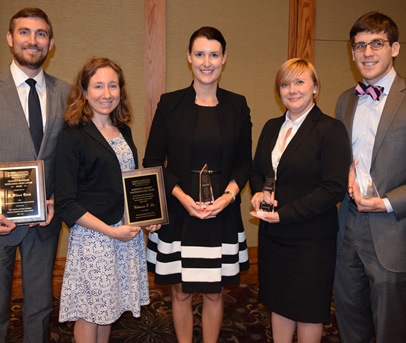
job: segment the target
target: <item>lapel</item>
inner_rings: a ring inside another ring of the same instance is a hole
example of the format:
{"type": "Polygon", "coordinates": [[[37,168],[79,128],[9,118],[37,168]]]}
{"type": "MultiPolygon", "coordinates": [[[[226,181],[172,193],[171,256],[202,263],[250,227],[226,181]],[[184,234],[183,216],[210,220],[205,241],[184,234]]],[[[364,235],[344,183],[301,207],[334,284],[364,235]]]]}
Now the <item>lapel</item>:
{"type": "Polygon", "coordinates": [[[227,92],[222,89],[221,90],[218,86],[216,95],[219,103],[217,112],[218,116],[218,123],[221,136],[223,144],[222,145],[223,149],[222,170],[229,170],[229,159],[224,157],[233,155],[233,148],[237,142],[235,142],[235,135],[234,128],[231,123],[235,122],[236,118],[229,118],[230,115],[235,117],[235,109],[231,108],[231,104],[227,99],[227,92]]]}
{"type": "Polygon", "coordinates": [[[56,117],[57,115],[61,115],[60,111],[63,109],[59,108],[58,110],[58,105],[57,98],[58,100],[57,91],[54,81],[44,71],[44,75],[46,84],[46,97],[47,101],[46,108],[46,124],[44,129],[44,133],[39,153],[40,156],[43,150],[48,146],[48,142],[55,123],[56,117]]]}
{"type": "Polygon", "coordinates": [[[285,150],[281,157],[278,169],[284,170],[284,166],[287,162],[294,154],[296,150],[300,147],[310,132],[314,127],[317,123],[320,117],[321,113],[320,109],[315,105],[309,113],[304,121],[288,145],[285,150]]]}
{"type": "Polygon", "coordinates": [[[347,130],[350,141],[351,143],[352,141],[352,137],[353,121],[357,103],[359,98],[355,93],[354,89],[349,95],[346,104],[345,112],[343,118],[343,122],[347,130]]]}
{"type": "Polygon", "coordinates": [[[31,136],[28,125],[18,93],[17,89],[14,82],[10,69],[8,68],[0,77],[0,91],[3,93],[4,99],[8,105],[6,108],[12,109],[8,113],[4,113],[4,116],[13,116],[13,120],[17,122],[18,127],[21,131],[21,133],[16,133],[16,136],[20,139],[24,139],[27,147],[32,151],[33,157],[36,157],[36,153],[34,145],[32,141],[31,136]]]}
{"type": "MultiPolygon", "coordinates": [[[[176,102],[170,111],[169,121],[171,121],[170,127],[172,128],[171,133],[177,136],[174,140],[175,146],[173,147],[174,151],[178,151],[179,155],[183,157],[178,161],[181,163],[174,168],[185,173],[191,169],[192,161],[192,154],[191,147],[194,134],[197,123],[198,112],[198,108],[195,104],[195,92],[192,85],[185,89],[183,94],[177,98],[176,102]]],[[[185,183],[190,182],[190,178],[187,178],[185,183]]]]}
{"type": "Polygon", "coordinates": [[[267,157],[268,156],[270,157],[266,159],[266,169],[271,175],[273,170],[272,159],[272,152],[276,144],[279,133],[281,127],[285,121],[286,117],[286,111],[285,114],[282,116],[273,120],[272,121],[272,125],[270,125],[266,138],[261,144],[268,147],[267,157]]]}
{"type": "Polygon", "coordinates": [[[106,140],[100,132],[92,121],[90,121],[90,123],[84,127],[84,132],[87,134],[100,144],[107,150],[117,158],[115,153],[114,151],[106,140]]]}
{"type": "MultiPolygon", "coordinates": [[[[192,82],[191,86],[185,89],[184,97],[179,98],[179,108],[175,111],[181,113],[181,124],[182,131],[181,138],[179,141],[181,145],[181,151],[184,151],[185,156],[184,156],[186,168],[190,168],[191,162],[191,149],[198,118],[198,107],[195,103],[196,94],[192,82]]],[[[219,128],[222,135],[223,143],[223,154],[227,153],[226,146],[234,141],[232,136],[233,132],[227,123],[227,113],[234,113],[233,110],[229,110],[229,104],[226,99],[226,92],[218,87],[217,91],[217,95],[219,103],[218,118],[219,128]]]]}
{"type": "Polygon", "coordinates": [[[396,75],[387,98],[381,117],[378,127],[373,148],[371,165],[373,165],[375,159],[390,125],[396,115],[403,100],[406,95],[405,88],[406,90],[405,80],[398,75],[396,75]]]}

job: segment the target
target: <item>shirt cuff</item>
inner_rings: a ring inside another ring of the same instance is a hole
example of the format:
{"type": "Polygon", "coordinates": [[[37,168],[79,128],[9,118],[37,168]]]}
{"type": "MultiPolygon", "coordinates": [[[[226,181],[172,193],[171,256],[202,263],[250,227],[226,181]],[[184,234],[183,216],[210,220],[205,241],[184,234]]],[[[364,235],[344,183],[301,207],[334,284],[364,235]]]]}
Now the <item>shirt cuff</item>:
{"type": "Polygon", "coordinates": [[[388,213],[392,213],[393,211],[393,209],[388,199],[389,198],[384,198],[382,199],[386,208],[387,212],[388,213]]]}

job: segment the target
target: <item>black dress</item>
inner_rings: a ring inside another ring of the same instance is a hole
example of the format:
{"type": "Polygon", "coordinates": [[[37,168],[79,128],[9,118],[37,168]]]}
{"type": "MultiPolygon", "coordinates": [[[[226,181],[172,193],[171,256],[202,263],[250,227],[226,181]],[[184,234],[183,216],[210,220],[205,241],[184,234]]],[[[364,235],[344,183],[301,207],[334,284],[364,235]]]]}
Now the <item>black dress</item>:
{"type": "MultiPolygon", "coordinates": [[[[215,218],[202,220],[184,213],[177,213],[170,211],[170,223],[158,232],[149,235],[148,250],[148,265],[149,271],[155,272],[155,283],[171,284],[182,283],[183,292],[220,292],[223,285],[239,282],[239,271],[249,268],[246,239],[241,216],[239,211],[232,211],[225,216],[222,212],[215,218]]],[[[222,172],[222,138],[218,122],[218,107],[207,107],[199,106],[197,123],[192,142],[192,152],[190,177],[192,181],[192,187],[189,195],[196,201],[199,201],[199,175],[196,171],[201,170],[204,164],[208,164],[208,169],[216,172],[210,175],[213,191],[214,199],[220,196],[224,190],[220,189],[220,176],[222,172]]]]}

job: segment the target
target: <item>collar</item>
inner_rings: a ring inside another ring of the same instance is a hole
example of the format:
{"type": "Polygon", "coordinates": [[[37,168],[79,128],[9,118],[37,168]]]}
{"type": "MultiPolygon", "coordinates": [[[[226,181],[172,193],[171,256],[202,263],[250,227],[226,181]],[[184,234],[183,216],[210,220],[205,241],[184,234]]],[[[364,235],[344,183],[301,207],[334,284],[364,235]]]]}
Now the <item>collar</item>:
{"type": "Polygon", "coordinates": [[[286,114],[285,121],[286,124],[289,123],[293,126],[291,127],[298,127],[303,123],[307,116],[313,108],[315,106],[315,102],[312,107],[297,119],[294,121],[293,122],[290,118],[290,116],[289,109],[286,114]]]}
{"type": "MultiPolygon", "coordinates": [[[[379,86],[384,87],[384,89],[383,94],[384,94],[388,95],[391,87],[396,76],[396,72],[394,68],[392,67],[389,73],[373,85],[374,86],[379,86]]],[[[369,85],[365,80],[364,79],[364,84],[369,85]]]]}
{"type": "MultiPolygon", "coordinates": [[[[16,64],[14,60],[13,60],[10,66],[10,70],[16,86],[17,88],[25,84],[28,88],[29,87],[26,83],[25,81],[30,77],[23,72],[16,64]]],[[[45,89],[46,85],[45,80],[43,69],[41,69],[39,73],[33,78],[37,81],[37,86],[41,89],[45,89]]]]}

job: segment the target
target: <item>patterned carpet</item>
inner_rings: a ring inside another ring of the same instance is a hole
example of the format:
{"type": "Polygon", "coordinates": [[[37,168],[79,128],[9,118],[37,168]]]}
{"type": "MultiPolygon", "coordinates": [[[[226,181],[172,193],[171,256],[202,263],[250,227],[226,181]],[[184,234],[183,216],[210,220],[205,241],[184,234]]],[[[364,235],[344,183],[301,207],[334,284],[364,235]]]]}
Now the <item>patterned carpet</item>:
{"type": "MultiPolygon", "coordinates": [[[[270,313],[258,300],[258,287],[254,282],[226,288],[224,292],[225,307],[223,324],[219,342],[223,343],[227,342],[258,343],[273,342],[270,324],[270,313]]],[[[150,305],[143,307],[140,319],[133,318],[130,313],[126,313],[113,325],[110,343],[138,343],[175,343],[176,339],[171,316],[171,306],[168,286],[151,289],[150,293],[151,301],[150,305]]],[[[58,324],[59,299],[55,298],[51,322],[51,342],[73,343],[73,323],[58,324]]],[[[15,299],[12,305],[12,318],[10,324],[10,343],[22,343],[22,299],[15,299]]],[[[201,342],[201,317],[202,301],[201,296],[197,295],[193,297],[194,321],[194,343],[201,342]]],[[[333,307],[330,323],[325,323],[322,343],[340,343],[333,307]]]]}

